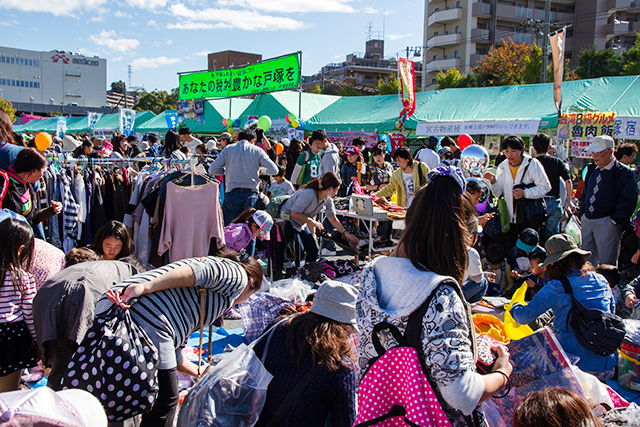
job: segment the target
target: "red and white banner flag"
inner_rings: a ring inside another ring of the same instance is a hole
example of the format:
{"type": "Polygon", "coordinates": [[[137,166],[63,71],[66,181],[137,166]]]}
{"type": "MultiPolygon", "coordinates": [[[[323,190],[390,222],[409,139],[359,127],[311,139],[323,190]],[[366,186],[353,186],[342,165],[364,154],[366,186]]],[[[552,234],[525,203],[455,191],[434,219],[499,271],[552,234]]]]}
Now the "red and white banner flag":
{"type": "Polygon", "coordinates": [[[562,87],[565,51],[565,27],[554,34],[549,36],[553,59],[554,75],[554,102],[559,113],[561,112],[562,102],[562,87]]]}
{"type": "Polygon", "coordinates": [[[415,76],[415,71],[414,62],[408,59],[403,58],[399,58],[398,64],[398,68],[400,96],[400,112],[399,119],[402,125],[414,112],[416,105],[415,76]]]}

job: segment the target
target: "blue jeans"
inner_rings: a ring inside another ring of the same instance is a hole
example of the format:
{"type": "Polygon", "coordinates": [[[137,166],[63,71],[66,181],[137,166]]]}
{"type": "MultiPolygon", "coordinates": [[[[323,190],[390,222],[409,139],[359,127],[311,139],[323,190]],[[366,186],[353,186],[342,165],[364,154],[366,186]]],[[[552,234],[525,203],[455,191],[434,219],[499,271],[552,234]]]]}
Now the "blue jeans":
{"type": "Polygon", "coordinates": [[[297,232],[301,240],[306,255],[304,260],[307,262],[312,262],[317,261],[319,250],[315,238],[311,233],[308,228],[304,227],[301,231],[297,232]]]}
{"type": "Polygon", "coordinates": [[[473,280],[469,279],[463,282],[462,288],[463,294],[467,302],[471,304],[478,302],[482,299],[486,292],[488,288],[488,282],[486,278],[484,278],[479,282],[474,282],[473,280]]]}
{"type": "Polygon", "coordinates": [[[226,193],[222,209],[223,210],[224,222],[225,226],[229,225],[231,222],[247,209],[255,207],[258,200],[258,193],[252,190],[240,188],[236,188],[226,193]]]}
{"type": "Polygon", "coordinates": [[[547,216],[545,230],[546,235],[545,237],[547,240],[551,237],[559,233],[559,227],[560,221],[563,215],[563,209],[561,205],[561,198],[546,197],[544,198],[547,210],[547,216]]]}

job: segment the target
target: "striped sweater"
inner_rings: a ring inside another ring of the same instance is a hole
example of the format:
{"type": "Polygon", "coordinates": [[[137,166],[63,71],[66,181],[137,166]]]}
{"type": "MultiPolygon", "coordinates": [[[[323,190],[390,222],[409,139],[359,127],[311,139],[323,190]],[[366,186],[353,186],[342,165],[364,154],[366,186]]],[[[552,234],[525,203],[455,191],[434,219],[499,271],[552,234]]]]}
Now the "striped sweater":
{"type": "Polygon", "coordinates": [[[24,297],[14,286],[12,276],[9,272],[6,274],[0,291],[0,324],[12,323],[21,321],[25,321],[28,329],[33,341],[36,341],[36,336],[33,319],[32,308],[32,303],[37,291],[34,276],[22,270],[23,283],[25,292],[24,297]]]}
{"type": "MultiPolygon", "coordinates": [[[[135,275],[112,287],[113,290],[121,290],[134,283],[144,283],[180,266],[189,265],[195,273],[195,286],[188,288],[174,288],[143,295],[130,307],[132,318],[148,335],[159,351],[158,369],[172,369],[181,359],[180,351],[192,333],[199,330],[200,320],[200,301],[199,288],[208,289],[205,295],[204,325],[208,326],[225,312],[246,287],[248,280],[245,270],[237,263],[230,260],[210,256],[208,257],[187,259],[175,262],[151,271],[135,275]]],[[[104,295],[97,304],[95,314],[97,316],[108,311],[113,305],[104,295]]]]}

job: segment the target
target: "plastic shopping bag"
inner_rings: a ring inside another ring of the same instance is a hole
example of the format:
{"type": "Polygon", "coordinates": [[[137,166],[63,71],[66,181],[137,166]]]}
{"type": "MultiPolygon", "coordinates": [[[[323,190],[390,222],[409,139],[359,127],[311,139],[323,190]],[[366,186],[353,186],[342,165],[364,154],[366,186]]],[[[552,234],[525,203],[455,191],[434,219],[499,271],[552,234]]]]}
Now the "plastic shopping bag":
{"type": "Polygon", "coordinates": [[[209,370],[194,386],[187,395],[181,408],[177,423],[177,427],[234,427],[238,426],[249,427],[254,426],[260,415],[265,402],[268,386],[273,377],[266,369],[253,350],[253,345],[242,344],[233,351],[225,354],[220,362],[209,370]]]}
{"type": "Polygon", "coordinates": [[[579,247],[582,243],[581,234],[581,225],[575,215],[572,215],[567,224],[564,232],[572,237],[579,247]]]}
{"type": "Polygon", "coordinates": [[[506,333],[511,340],[517,340],[533,334],[533,330],[527,325],[522,325],[517,323],[510,314],[509,310],[510,310],[514,303],[520,303],[525,304],[525,295],[528,287],[526,281],[514,294],[509,304],[505,306],[505,321],[504,321],[506,333]]]}

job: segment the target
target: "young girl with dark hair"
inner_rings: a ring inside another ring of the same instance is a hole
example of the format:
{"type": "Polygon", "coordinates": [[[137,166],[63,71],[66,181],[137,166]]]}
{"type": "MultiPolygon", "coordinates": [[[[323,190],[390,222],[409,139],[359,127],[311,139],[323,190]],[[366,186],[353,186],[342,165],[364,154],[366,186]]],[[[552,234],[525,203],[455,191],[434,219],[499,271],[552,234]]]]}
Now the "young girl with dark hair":
{"type": "Polygon", "coordinates": [[[113,148],[112,157],[121,159],[124,158],[128,158],[130,149],[128,141],[125,135],[115,135],[112,140],[113,148]]]}
{"type": "Polygon", "coordinates": [[[36,292],[35,278],[26,271],[30,268],[33,254],[34,242],[34,235],[30,226],[22,219],[9,218],[0,223],[0,275],[2,282],[0,289],[0,341],[3,347],[0,353],[0,392],[18,390],[22,369],[36,366],[36,335],[33,322],[32,305],[36,292]]]}
{"type": "Polygon", "coordinates": [[[263,240],[269,240],[269,233],[273,225],[273,218],[267,212],[250,208],[238,216],[231,224],[224,228],[225,241],[228,249],[238,252],[248,247],[258,237],[263,240]]]}
{"type": "MultiPolygon", "coordinates": [[[[368,361],[378,355],[372,343],[373,327],[379,323],[386,322],[396,325],[402,334],[406,330],[408,316],[419,308],[433,295],[422,320],[421,347],[418,351],[439,402],[454,427],[473,425],[486,426],[480,404],[507,385],[512,369],[506,347],[495,346],[498,357],[491,373],[485,375],[477,374],[474,355],[474,326],[460,287],[468,259],[467,248],[469,241],[462,196],[465,190],[464,175],[456,168],[438,168],[429,173],[426,187],[418,191],[406,214],[406,228],[397,248],[390,257],[378,257],[366,267],[360,287],[357,306],[359,335],[358,350],[359,371],[362,378],[366,370],[368,361]]],[[[397,344],[386,334],[380,342],[387,349],[397,344]]]]}
{"type": "MultiPolygon", "coordinates": [[[[2,208],[11,210],[25,217],[28,223],[33,227],[42,221],[54,215],[59,214],[62,210],[62,204],[59,202],[52,201],[50,207],[40,210],[33,185],[39,181],[42,177],[47,164],[47,161],[43,154],[33,148],[26,148],[19,152],[13,165],[9,166],[8,172],[9,180],[7,193],[2,203],[2,208]]],[[[6,184],[1,181],[0,189],[6,184]]],[[[0,175],[0,180],[4,179],[0,175]]]]}
{"type": "Polygon", "coordinates": [[[91,247],[95,252],[105,260],[117,260],[131,255],[134,249],[131,237],[125,225],[119,221],[111,220],[96,232],[93,243],[91,247]]]}
{"type": "Polygon", "coordinates": [[[318,248],[315,238],[316,229],[322,231],[325,227],[315,219],[320,211],[325,210],[327,219],[345,237],[355,242],[360,241],[357,237],[347,232],[344,227],[337,218],[333,202],[333,198],[337,195],[341,185],[340,178],[333,172],[327,172],[321,178],[314,180],[303,186],[291,196],[282,206],[280,211],[283,218],[290,218],[293,226],[301,238],[306,255],[306,262],[316,261],[318,256],[318,248]]]}
{"type": "Polygon", "coordinates": [[[548,388],[530,394],[518,404],[514,414],[513,427],[537,427],[541,426],[554,427],[603,427],[602,423],[596,418],[583,398],[569,391],[558,388],[548,388]]]}
{"type": "Polygon", "coordinates": [[[175,130],[170,130],[165,134],[164,148],[162,151],[162,155],[166,158],[170,158],[180,160],[185,160],[186,158],[185,154],[180,151],[182,144],[179,134],[175,130]]]}

